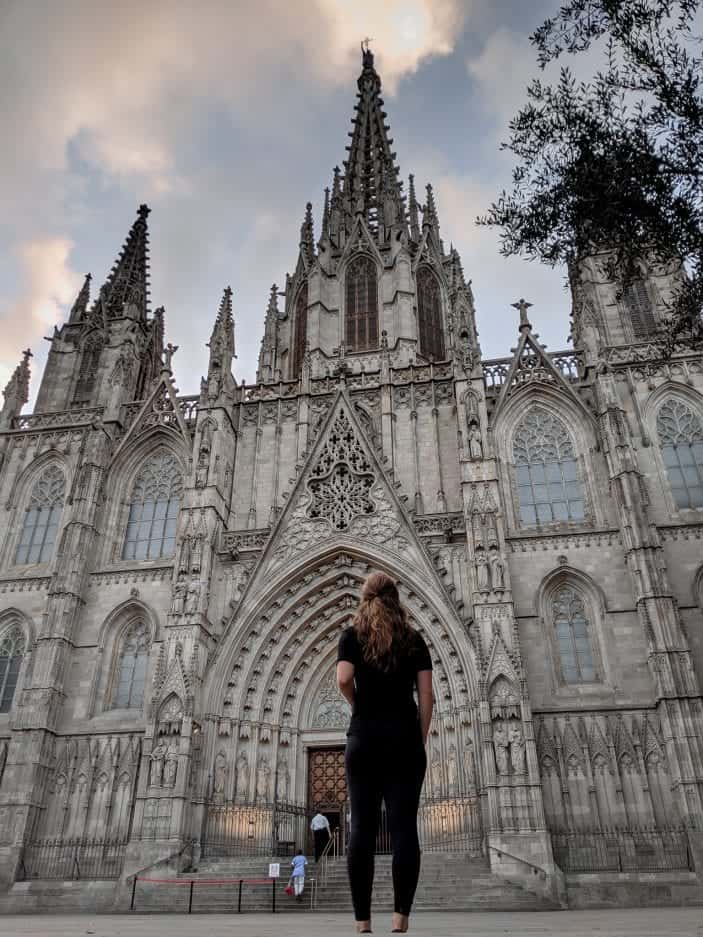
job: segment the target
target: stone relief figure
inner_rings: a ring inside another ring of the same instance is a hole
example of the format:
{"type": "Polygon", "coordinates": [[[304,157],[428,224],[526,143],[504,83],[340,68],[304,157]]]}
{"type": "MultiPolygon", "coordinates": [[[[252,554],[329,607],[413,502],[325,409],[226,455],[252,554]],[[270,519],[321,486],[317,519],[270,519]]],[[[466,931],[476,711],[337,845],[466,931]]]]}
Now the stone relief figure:
{"type": "Polygon", "coordinates": [[[510,742],[510,757],[514,775],[526,775],[526,747],[522,730],[520,726],[516,724],[510,728],[509,736],[510,742]]]}
{"type": "Polygon", "coordinates": [[[492,548],[489,559],[491,572],[491,579],[493,591],[505,591],[505,565],[496,547],[492,548]]]}
{"type": "Polygon", "coordinates": [[[162,740],[152,752],[150,756],[149,783],[152,786],[162,786],[164,782],[164,765],[167,749],[165,744],[162,740]]]}
{"type": "Polygon", "coordinates": [[[443,768],[439,752],[436,748],[432,748],[431,756],[430,773],[433,793],[437,794],[442,791],[444,783],[444,775],[443,768]]]}
{"type": "Polygon", "coordinates": [[[288,799],[290,780],[290,773],[288,767],[288,763],[285,758],[281,758],[278,763],[277,770],[276,794],[278,800],[286,801],[288,799]]]}
{"type": "Polygon", "coordinates": [[[180,579],[175,583],[172,604],[172,614],[180,615],[184,613],[187,590],[187,583],[182,579],[180,579]]]}
{"type": "Polygon", "coordinates": [[[190,614],[197,613],[199,605],[200,595],[200,584],[197,582],[192,582],[188,584],[185,608],[186,613],[190,614]]]}
{"type": "Polygon", "coordinates": [[[220,752],[215,759],[213,789],[213,793],[220,796],[224,794],[226,781],[226,757],[224,753],[220,752]]]}
{"type": "Polygon", "coordinates": [[[257,798],[264,801],[268,800],[271,769],[266,755],[262,755],[257,770],[257,777],[256,788],[257,798]]]}
{"type": "Polygon", "coordinates": [[[242,800],[246,798],[248,792],[249,778],[249,766],[246,752],[241,752],[237,758],[235,766],[235,795],[237,799],[242,800]]]}
{"type": "Polygon", "coordinates": [[[502,722],[497,722],[494,726],[493,735],[496,763],[499,774],[506,775],[509,773],[509,762],[508,753],[509,743],[505,727],[502,722]]]}
{"type": "Polygon", "coordinates": [[[178,764],[178,754],[175,747],[170,747],[167,752],[164,767],[163,782],[163,786],[171,788],[175,787],[178,764]]]}
{"type": "Polygon", "coordinates": [[[476,424],[472,424],[469,429],[468,434],[468,439],[469,455],[471,460],[479,460],[483,459],[483,450],[481,432],[479,426],[476,424]]]}
{"type": "Polygon", "coordinates": [[[447,760],[447,777],[449,790],[452,792],[456,791],[458,783],[458,769],[457,754],[455,746],[452,744],[449,750],[447,760]]]}
{"type": "Polygon", "coordinates": [[[476,553],[476,566],[477,588],[479,592],[490,592],[489,575],[488,559],[482,549],[476,553]]]}
{"type": "Polygon", "coordinates": [[[464,741],[464,744],[462,756],[463,766],[466,783],[469,789],[475,788],[475,769],[472,740],[467,736],[464,741]]]}

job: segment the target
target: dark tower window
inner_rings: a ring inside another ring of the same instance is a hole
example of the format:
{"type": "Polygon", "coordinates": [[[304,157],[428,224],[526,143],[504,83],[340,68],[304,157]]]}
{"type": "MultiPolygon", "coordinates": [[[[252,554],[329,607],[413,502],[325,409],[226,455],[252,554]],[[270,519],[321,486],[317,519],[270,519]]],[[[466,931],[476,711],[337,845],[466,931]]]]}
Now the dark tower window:
{"type": "Polygon", "coordinates": [[[624,293],[625,302],[629,315],[635,340],[644,339],[652,335],[655,329],[655,323],[651,301],[645,284],[643,280],[635,280],[626,287],[624,293]]]}
{"type": "Polygon", "coordinates": [[[306,349],[307,337],[307,318],[308,296],[307,284],[303,284],[297,295],[295,306],[294,319],[294,339],[292,365],[292,377],[298,377],[301,371],[306,349]]]}
{"type": "Polygon", "coordinates": [[[349,264],[346,273],[346,346],[348,351],[363,351],[378,348],[378,304],[377,271],[375,263],[369,255],[361,254],[349,264]]]}
{"type": "Polygon", "coordinates": [[[416,278],[417,284],[418,315],[420,350],[425,357],[432,357],[437,360],[441,360],[444,356],[444,347],[441,308],[441,292],[439,283],[436,277],[428,267],[423,266],[418,269],[416,278]]]}
{"type": "Polygon", "coordinates": [[[101,336],[94,333],[88,337],[83,346],[78,377],[73,396],[73,405],[86,406],[91,404],[97,376],[103,347],[103,340],[101,336]]]}

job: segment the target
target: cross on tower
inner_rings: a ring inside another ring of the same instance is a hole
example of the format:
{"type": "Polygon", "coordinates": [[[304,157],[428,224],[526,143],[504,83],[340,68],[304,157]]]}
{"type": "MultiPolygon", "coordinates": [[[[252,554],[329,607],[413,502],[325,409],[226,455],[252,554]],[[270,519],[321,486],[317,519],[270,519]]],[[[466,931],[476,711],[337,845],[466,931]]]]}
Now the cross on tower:
{"type": "Polygon", "coordinates": [[[526,329],[531,331],[531,324],[528,319],[527,315],[527,311],[533,304],[524,300],[524,298],[520,298],[518,302],[511,304],[513,308],[516,308],[520,314],[520,319],[519,330],[522,331],[526,329]]]}
{"type": "Polygon", "coordinates": [[[22,352],[25,362],[26,362],[30,361],[28,360],[33,357],[33,353],[29,347],[22,352]]]}

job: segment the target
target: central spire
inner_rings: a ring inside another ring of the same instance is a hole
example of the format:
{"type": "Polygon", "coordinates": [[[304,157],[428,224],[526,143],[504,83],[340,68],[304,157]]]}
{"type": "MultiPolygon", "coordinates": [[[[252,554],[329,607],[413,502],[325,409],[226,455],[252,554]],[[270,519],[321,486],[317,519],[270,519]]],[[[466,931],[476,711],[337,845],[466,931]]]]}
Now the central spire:
{"type": "Polygon", "coordinates": [[[362,71],[357,82],[358,90],[351,132],[348,158],[344,163],[344,177],[341,195],[347,230],[351,230],[355,217],[362,216],[370,230],[382,241],[387,239],[393,227],[405,227],[404,203],[395,160],[396,155],[391,149],[393,141],[388,135],[389,127],[385,122],[387,115],[383,108],[384,103],[381,97],[381,80],[375,68],[373,55],[366,42],[366,47],[362,44],[362,71]]]}

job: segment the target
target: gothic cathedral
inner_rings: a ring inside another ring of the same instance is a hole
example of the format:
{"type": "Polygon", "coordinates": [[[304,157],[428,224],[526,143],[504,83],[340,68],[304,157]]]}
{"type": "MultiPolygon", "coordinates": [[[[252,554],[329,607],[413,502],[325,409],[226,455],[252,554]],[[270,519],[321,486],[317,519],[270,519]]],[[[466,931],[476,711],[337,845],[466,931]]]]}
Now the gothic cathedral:
{"type": "Polygon", "coordinates": [[[371,51],[365,51],[346,159],[326,191],[318,240],[307,204],[294,271],[268,298],[256,384],[241,383],[232,373],[235,336],[232,291],[227,287],[214,320],[206,375],[196,396],[177,395],[163,309],[148,306],[148,208],[142,205],[115,265],[94,299],[88,276],[65,323],[55,331],[33,414],[21,414],[29,386],[29,351],[6,386],[0,423],[0,904],[23,881],[74,877],[120,880],[176,856],[273,855],[302,842],[312,809],[324,809],[344,835],[346,798],[342,756],[348,712],[333,683],[337,641],[350,622],[365,574],[380,568],[399,580],[402,599],[433,653],[435,706],[420,820],[425,849],[481,856],[488,869],[563,897],[575,873],[703,873],[703,355],[682,347],[665,358],[654,332],[680,271],[643,264],[640,279],[623,292],[608,277],[605,254],[585,258],[571,271],[573,350],[550,353],[532,330],[529,302],[515,302],[515,350],[506,359],[481,359],[472,290],[457,251],[444,245],[432,187],[418,200],[412,175],[404,195],[371,51]]]}

